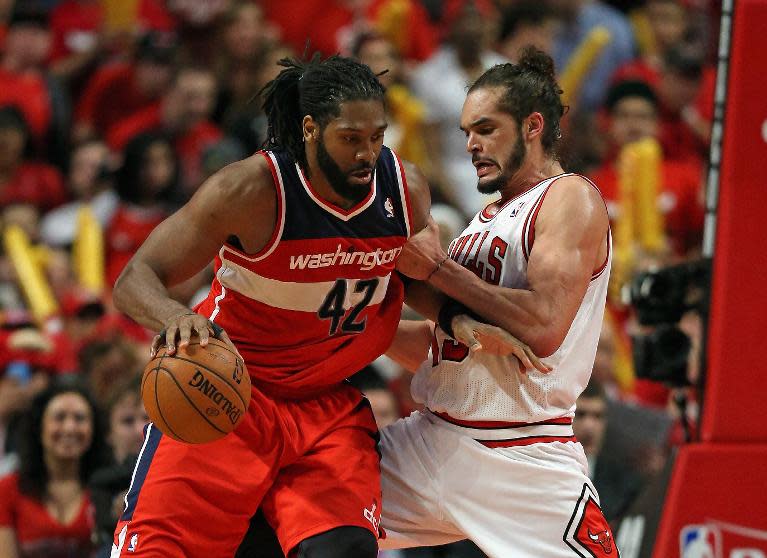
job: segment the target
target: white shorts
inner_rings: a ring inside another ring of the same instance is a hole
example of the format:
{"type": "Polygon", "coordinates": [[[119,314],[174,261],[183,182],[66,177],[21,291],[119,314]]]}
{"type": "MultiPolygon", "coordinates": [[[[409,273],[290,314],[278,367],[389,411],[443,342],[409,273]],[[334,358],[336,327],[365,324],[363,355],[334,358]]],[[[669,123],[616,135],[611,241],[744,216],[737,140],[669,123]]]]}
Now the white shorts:
{"type": "MultiPolygon", "coordinates": [[[[597,494],[587,475],[587,462],[580,442],[549,442],[511,447],[488,447],[478,440],[500,440],[520,437],[519,429],[497,429],[479,430],[452,424],[428,411],[418,412],[387,427],[381,432],[383,509],[381,524],[387,536],[379,542],[382,549],[440,545],[467,538],[472,539],[490,558],[619,558],[611,531],[601,511],[597,494]]],[[[525,426],[525,437],[541,435],[529,430],[538,428],[545,433],[547,427],[525,426]]]]}

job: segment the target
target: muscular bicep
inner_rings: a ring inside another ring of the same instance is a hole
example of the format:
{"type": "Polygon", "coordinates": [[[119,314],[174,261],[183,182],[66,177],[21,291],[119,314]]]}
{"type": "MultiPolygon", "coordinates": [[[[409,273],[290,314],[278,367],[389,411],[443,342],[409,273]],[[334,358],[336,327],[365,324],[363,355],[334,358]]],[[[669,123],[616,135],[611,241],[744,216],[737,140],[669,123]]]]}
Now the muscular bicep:
{"type": "Polygon", "coordinates": [[[569,177],[553,185],[544,201],[535,226],[535,236],[528,263],[527,273],[530,290],[534,292],[539,303],[543,305],[552,333],[561,343],[570,327],[586,292],[593,273],[607,257],[608,218],[604,204],[595,189],[579,177],[569,177]]]}

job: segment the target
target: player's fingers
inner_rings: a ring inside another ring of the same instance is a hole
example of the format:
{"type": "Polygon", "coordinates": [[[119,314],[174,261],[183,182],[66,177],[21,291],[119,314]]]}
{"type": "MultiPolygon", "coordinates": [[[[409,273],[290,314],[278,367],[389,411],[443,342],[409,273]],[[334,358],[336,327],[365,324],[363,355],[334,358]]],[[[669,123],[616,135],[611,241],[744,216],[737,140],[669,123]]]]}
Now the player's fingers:
{"type": "Polygon", "coordinates": [[[176,349],[175,347],[176,337],[178,330],[177,325],[173,324],[167,328],[165,336],[165,341],[167,348],[167,353],[170,355],[174,354],[176,349]]]}
{"type": "Polygon", "coordinates": [[[522,346],[516,346],[513,351],[513,353],[518,359],[522,365],[523,371],[525,374],[528,369],[533,369],[534,366],[527,354],[522,346]]]}
{"type": "Polygon", "coordinates": [[[197,331],[200,341],[200,346],[204,347],[207,345],[209,340],[212,329],[209,322],[206,321],[205,326],[195,326],[195,330],[197,331]]]}
{"type": "Polygon", "coordinates": [[[553,369],[549,366],[544,363],[535,355],[530,347],[526,346],[525,351],[533,365],[536,369],[545,374],[550,373],[553,369]]]}
{"type": "Polygon", "coordinates": [[[189,345],[192,331],[191,323],[185,322],[180,324],[179,329],[179,340],[178,347],[184,347],[189,345]]]}
{"type": "Polygon", "coordinates": [[[155,357],[159,348],[161,344],[161,339],[164,333],[163,331],[159,334],[154,336],[150,348],[150,359],[155,357]]]}

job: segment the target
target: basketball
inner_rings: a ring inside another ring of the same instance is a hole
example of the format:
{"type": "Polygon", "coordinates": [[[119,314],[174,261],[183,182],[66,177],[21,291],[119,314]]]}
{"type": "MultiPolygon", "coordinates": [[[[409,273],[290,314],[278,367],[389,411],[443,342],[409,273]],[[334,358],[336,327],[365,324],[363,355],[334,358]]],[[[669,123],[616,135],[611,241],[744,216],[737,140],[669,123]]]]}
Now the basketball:
{"type": "Polygon", "coordinates": [[[207,346],[201,347],[197,338],[185,347],[178,347],[174,355],[167,355],[167,347],[163,346],[145,368],[141,385],[142,397],[147,414],[152,422],[166,435],[178,441],[193,444],[207,443],[221,438],[235,429],[246,412],[251,397],[251,382],[245,366],[229,346],[215,338],[210,338],[207,346]]]}

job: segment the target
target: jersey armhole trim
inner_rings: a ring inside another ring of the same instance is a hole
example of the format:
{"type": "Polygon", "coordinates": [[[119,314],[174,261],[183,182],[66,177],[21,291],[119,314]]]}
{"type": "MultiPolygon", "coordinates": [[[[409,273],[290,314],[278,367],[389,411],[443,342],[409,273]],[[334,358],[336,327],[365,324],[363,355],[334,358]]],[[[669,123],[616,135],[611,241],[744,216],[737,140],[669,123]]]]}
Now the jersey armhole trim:
{"type": "Polygon", "coordinates": [[[276,248],[282,236],[285,224],[286,204],[286,199],[283,181],[279,166],[273,154],[267,151],[259,151],[258,153],[265,157],[271,172],[276,193],[277,206],[275,227],[269,240],[263,248],[254,254],[248,254],[229,245],[225,244],[222,249],[222,255],[224,251],[231,252],[246,260],[253,262],[262,260],[269,256],[276,248]]]}
{"type": "Polygon", "coordinates": [[[393,156],[393,159],[396,171],[402,206],[404,210],[404,215],[406,231],[406,234],[408,238],[412,235],[412,210],[408,186],[405,171],[400,158],[394,150],[390,149],[393,156]]]}

